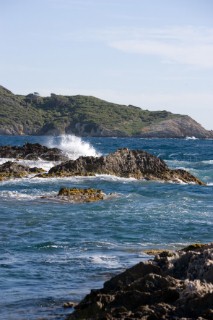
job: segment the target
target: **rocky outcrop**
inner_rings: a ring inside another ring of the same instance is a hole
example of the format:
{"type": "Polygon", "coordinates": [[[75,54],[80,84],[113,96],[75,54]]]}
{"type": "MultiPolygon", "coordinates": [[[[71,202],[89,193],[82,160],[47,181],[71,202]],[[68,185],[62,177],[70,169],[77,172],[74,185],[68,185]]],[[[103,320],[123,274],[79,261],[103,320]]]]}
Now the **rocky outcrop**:
{"type": "Polygon", "coordinates": [[[57,196],[58,199],[66,201],[73,203],[95,202],[97,201],[104,200],[104,199],[106,196],[107,195],[100,190],[90,188],[88,189],[68,188],[61,188],[57,196]]]}
{"type": "Polygon", "coordinates": [[[140,150],[130,150],[125,148],[117,150],[117,151],[106,156],[96,157],[81,157],[76,160],[70,160],[60,164],[50,169],[46,177],[59,176],[59,177],[72,176],[93,176],[97,174],[107,174],[121,177],[151,180],[155,180],[179,182],[194,183],[202,185],[204,183],[186,171],[178,169],[174,170],[169,169],[165,162],[159,158],[144,151],[140,150]]]}
{"type": "Polygon", "coordinates": [[[185,250],[174,252],[163,251],[152,260],[140,263],[113,278],[105,283],[102,289],[94,290],[81,301],[75,308],[74,313],[69,316],[67,320],[82,319],[86,320],[99,319],[111,320],[122,319],[139,319],[143,320],[172,319],[187,319],[191,320],[200,319],[213,319],[213,244],[185,251],[185,250]]]}
{"type": "Polygon", "coordinates": [[[74,188],[76,187],[72,188],[61,188],[58,193],[57,195],[51,196],[42,196],[41,199],[44,199],[49,201],[64,202],[73,203],[71,204],[80,203],[90,203],[99,201],[112,199],[118,196],[116,193],[105,194],[102,190],[98,189],[90,188],[85,189],[79,188],[74,188]]]}
{"type": "Polygon", "coordinates": [[[205,138],[212,138],[213,136],[213,131],[208,131],[205,129],[198,123],[190,117],[188,116],[182,116],[176,118],[164,120],[156,124],[153,124],[149,126],[144,127],[141,131],[140,136],[143,137],[151,138],[155,137],[162,138],[184,138],[188,137],[205,138]]]}
{"type": "Polygon", "coordinates": [[[36,160],[40,159],[50,161],[65,161],[69,158],[65,155],[63,153],[60,149],[56,148],[49,148],[45,146],[43,146],[38,143],[33,144],[31,143],[27,143],[22,146],[0,146],[0,157],[3,158],[12,158],[19,159],[32,160],[36,160]]]}
{"type": "Polygon", "coordinates": [[[0,166],[0,181],[4,181],[10,179],[27,177],[28,176],[31,174],[36,174],[44,172],[44,170],[40,168],[34,167],[35,168],[31,168],[27,166],[22,165],[16,162],[8,161],[1,165],[0,166]]]}

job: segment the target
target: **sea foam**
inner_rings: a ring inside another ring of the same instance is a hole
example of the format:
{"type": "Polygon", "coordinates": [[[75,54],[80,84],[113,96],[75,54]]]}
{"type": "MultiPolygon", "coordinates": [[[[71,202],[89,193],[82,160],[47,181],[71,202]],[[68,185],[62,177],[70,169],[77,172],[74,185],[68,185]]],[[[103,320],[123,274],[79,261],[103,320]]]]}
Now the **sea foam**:
{"type": "Polygon", "coordinates": [[[52,148],[55,147],[61,149],[70,159],[74,160],[80,157],[81,156],[90,156],[99,157],[101,154],[88,142],[83,141],[81,138],[73,135],[61,135],[61,136],[49,138],[47,145],[52,148]]]}

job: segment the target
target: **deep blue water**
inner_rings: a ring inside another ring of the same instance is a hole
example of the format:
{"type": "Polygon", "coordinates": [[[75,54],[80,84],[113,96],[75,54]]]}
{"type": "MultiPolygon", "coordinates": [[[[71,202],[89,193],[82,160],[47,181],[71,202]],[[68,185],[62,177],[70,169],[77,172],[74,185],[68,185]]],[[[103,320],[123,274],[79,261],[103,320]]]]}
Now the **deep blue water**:
{"type": "MultiPolygon", "coordinates": [[[[0,286],[1,290],[0,309],[0,319],[24,320],[29,319],[64,319],[65,313],[72,311],[63,309],[62,304],[67,301],[78,301],[93,288],[98,288],[113,275],[130,266],[148,257],[142,250],[153,248],[180,248],[193,242],[213,242],[213,140],[143,139],[109,138],[91,138],[82,140],[70,137],[65,138],[57,137],[22,137],[0,136],[0,144],[21,145],[26,142],[37,142],[50,146],[54,145],[62,148],[69,153],[71,158],[81,154],[106,154],[122,147],[145,150],[162,158],[170,167],[186,169],[207,183],[207,186],[140,181],[132,179],[120,179],[112,176],[80,177],[61,179],[20,179],[0,183],[0,286]],[[42,195],[54,195],[62,186],[73,187],[92,187],[101,189],[106,193],[116,193],[117,197],[97,203],[76,204],[62,203],[41,199],[42,195]]],[[[39,166],[47,167],[53,165],[39,161],[39,166]]],[[[0,159],[2,163],[7,160],[0,159]]]]}

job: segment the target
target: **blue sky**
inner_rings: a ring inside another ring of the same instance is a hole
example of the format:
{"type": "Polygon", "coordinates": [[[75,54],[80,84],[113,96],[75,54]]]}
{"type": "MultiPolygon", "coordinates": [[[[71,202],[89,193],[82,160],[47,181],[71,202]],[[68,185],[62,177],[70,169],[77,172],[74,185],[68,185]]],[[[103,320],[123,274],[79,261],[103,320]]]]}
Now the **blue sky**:
{"type": "Polygon", "coordinates": [[[45,96],[51,93],[73,95],[78,94],[91,95],[117,103],[135,105],[148,110],[166,110],[176,113],[187,114],[203,125],[206,129],[213,129],[212,121],[213,117],[213,0],[6,0],[0,0],[0,37],[1,41],[0,60],[0,68],[1,84],[17,94],[27,94],[35,91],[45,96]]]}

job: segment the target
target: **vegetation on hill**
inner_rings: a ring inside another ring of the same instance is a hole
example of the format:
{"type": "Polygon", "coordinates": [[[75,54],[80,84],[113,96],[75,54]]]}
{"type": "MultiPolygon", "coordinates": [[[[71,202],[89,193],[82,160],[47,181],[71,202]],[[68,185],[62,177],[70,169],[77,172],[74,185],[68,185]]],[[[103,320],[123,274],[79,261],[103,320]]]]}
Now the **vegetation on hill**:
{"type": "Polygon", "coordinates": [[[80,95],[72,96],[65,96],[53,94],[49,97],[42,97],[36,92],[26,95],[16,95],[0,85],[0,134],[27,134],[31,135],[36,134],[54,134],[71,133],[83,136],[140,136],[147,131],[150,126],[157,125],[161,123],[173,119],[179,119],[183,116],[170,113],[166,111],[157,111],[153,112],[129,105],[129,106],[112,103],[90,96],[84,96],[80,95]]]}

